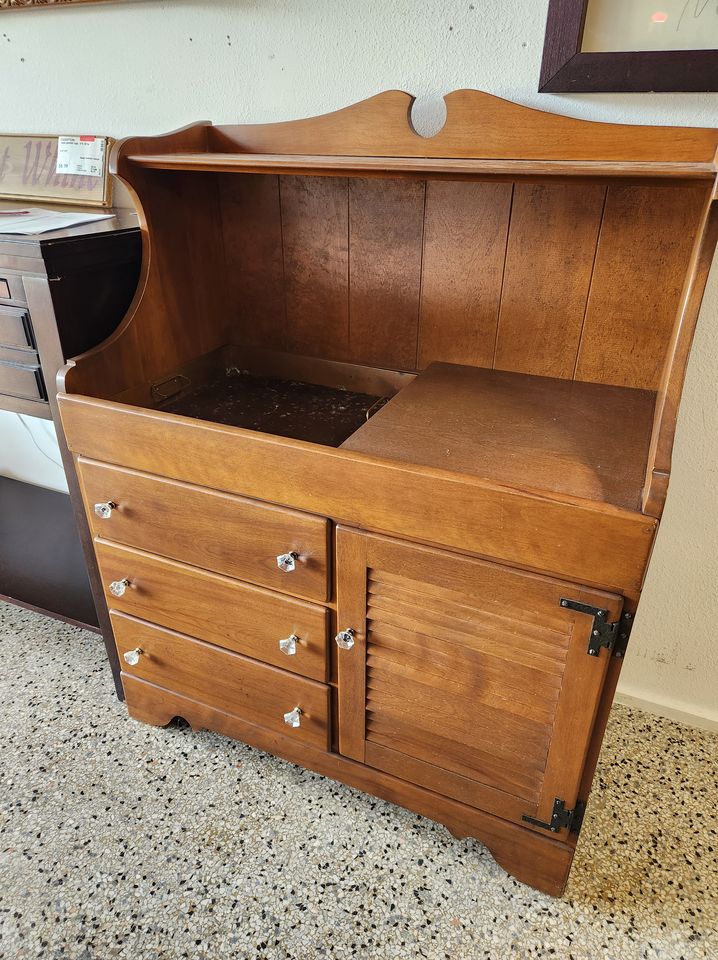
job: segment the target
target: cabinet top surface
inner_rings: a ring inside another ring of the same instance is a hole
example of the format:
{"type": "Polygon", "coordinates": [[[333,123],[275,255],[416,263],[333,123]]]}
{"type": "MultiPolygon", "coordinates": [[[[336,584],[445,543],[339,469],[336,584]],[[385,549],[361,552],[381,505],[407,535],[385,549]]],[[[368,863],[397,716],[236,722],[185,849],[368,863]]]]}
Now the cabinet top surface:
{"type": "Polygon", "coordinates": [[[650,391],[525,375],[444,363],[433,363],[344,443],[342,449],[473,475],[494,483],[604,502],[629,509],[639,510],[652,424],[655,394],[650,391]]]}

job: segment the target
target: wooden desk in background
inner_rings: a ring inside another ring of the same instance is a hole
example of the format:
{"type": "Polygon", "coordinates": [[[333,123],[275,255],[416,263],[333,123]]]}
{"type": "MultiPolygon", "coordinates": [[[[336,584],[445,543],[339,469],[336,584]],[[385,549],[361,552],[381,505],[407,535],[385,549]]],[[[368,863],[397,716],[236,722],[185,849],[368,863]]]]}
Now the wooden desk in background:
{"type": "MultiPolygon", "coordinates": [[[[54,422],[64,466],[70,462],[57,412],[55,379],[58,369],[67,361],[106,339],[120,323],[134,295],[139,274],[141,244],[137,218],[133,212],[118,210],[114,218],[33,236],[0,234],[0,409],[54,422]]],[[[97,631],[106,612],[98,617],[90,583],[97,578],[84,512],[75,512],[68,495],[6,477],[0,477],[0,598],[97,631]],[[89,580],[83,546],[90,569],[89,580]]],[[[19,201],[0,201],[0,210],[18,208],[19,201]]],[[[77,487],[72,470],[66,472],[70,491],[77,487]]],[[[64,214],[78,208],[65,206],[55,208],[64,214]]],[[[99,604],[104,604],[98,584],[99,604]]],[[[55,209],[44,201],[41,206],[55,209]]]]}

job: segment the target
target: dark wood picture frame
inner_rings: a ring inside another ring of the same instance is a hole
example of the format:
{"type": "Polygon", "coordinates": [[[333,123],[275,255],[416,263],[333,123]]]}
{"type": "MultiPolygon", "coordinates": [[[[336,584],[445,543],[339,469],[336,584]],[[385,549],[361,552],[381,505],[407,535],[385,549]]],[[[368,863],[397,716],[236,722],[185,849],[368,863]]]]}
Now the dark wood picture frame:
{"type": "Polygon", "coordinates": [[[549,0],[549,6],[539,87],[539,92],[551,93],[622,92],[718,92],[718,50],[582,52],[581,47],[588,0],[549,0]]]}

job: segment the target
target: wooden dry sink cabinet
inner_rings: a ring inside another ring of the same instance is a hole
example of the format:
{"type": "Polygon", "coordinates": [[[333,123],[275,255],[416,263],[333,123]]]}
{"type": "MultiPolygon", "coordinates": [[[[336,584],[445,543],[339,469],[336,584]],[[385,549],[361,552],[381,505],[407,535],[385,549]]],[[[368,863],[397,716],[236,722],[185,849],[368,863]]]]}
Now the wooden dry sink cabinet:
{"type": "Polygon", "coordinates": [[[115,146],[112,166],[136,197],[145,248],[139,291],[122,326],[99,347],[74,360],[60,375],[60,410],[89,518],[131,716],[160,726],[181,715],[194,727],[219,731],[444,823],[455,835],[481,839],[506,871],[541,890],[560,895],[567,878],[608,715],[667,491],[676,417],[693,331],[716,241],[716,130],[594,124],[531,110],[471,90],[448,95],[446,125],[428,140],[410,127],[411,96],[391,91],[332,114],[288,123],[218,127],[203,122],[162,138],[131,138],[115,146]]]}

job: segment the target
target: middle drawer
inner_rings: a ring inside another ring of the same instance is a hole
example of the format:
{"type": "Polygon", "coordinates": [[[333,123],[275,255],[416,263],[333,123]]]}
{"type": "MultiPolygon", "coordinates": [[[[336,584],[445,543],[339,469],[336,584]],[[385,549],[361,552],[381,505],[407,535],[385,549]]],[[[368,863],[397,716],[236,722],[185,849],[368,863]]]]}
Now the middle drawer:
{"type": "Polygon", "coordinates": [[[328,610],[318,605],[272,593],[225,577],[100,540],[95,540],[95,548],[106,595],[110,608],[177,631],[316,680],[326,681],[328,610]],[[120,596],[109,589],[112,583],[120,596]]]}
{"type": "Polygon", "coordinates": [[[196,486],[79,458],[78,470],[88,515],[95,535],[233,577],[314,600],[328,600],[328,521],[323,518],[196,486]],[[282,568],[278,564],[279,557],[289,558],[282,568]]]}

